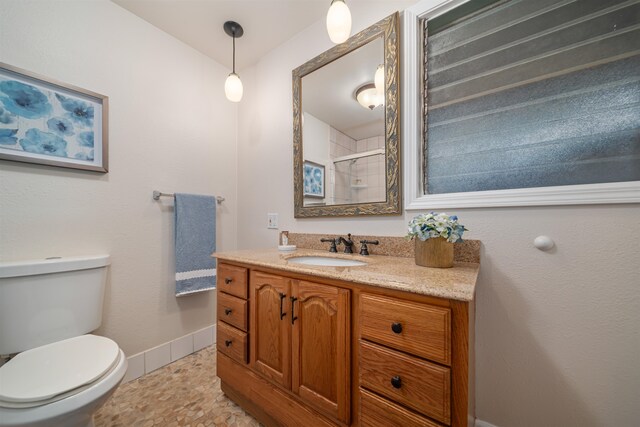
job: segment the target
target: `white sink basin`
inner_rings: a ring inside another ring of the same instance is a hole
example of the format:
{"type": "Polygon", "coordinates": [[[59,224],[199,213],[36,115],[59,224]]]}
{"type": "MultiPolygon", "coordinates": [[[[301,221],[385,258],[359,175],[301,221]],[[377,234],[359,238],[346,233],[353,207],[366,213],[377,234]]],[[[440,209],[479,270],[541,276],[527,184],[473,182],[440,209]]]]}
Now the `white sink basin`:
{"type": "Polygon", "coordinates": [[[287,262],[291,263],[308,265],[321,266],[343,267],[362,266],[367,265],[367,263],[362,261],[338,258],[327,257],[319,256],[301,256],[297,257],[288,258],[287,262]]]}

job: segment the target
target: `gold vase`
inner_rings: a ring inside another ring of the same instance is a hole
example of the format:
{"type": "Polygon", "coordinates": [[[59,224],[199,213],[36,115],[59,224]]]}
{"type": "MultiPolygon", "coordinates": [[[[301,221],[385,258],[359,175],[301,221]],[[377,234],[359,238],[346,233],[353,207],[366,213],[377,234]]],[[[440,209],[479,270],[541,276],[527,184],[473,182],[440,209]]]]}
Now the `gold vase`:
{"type": "Polygon", "coordinates": [[[431,238],[423,241],[415,237],[415,263],[420,266],[440,268],[449,268],[453,266],[454,256],[454,244],[441,237],[436,238],[431,238]]]}

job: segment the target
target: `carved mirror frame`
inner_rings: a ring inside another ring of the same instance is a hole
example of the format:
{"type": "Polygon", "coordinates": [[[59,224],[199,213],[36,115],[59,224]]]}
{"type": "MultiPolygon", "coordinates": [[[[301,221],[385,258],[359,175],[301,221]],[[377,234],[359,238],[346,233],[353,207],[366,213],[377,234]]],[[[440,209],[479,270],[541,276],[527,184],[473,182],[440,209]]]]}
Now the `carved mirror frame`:
{"type": "Polygon", "coordinates": [[[399,55],[400,48],[399,39],[399,13],[395,13],[351,37],[344,43],[337,45],[297,68],[293,70],[293,110],[294,190],[294,214],[295,218],[334,216],[384,215],[399,215],[402,211],[401,201],[400,146],[400,108],[399,55]],[[383,36],[385,73],[385,143],[386,185],[386,201],[366,203],[323,206],[304,206],[303,183],[303,176],[302,105],[302,78],[316,70],[367,44],[376,38],[383,36]]]}

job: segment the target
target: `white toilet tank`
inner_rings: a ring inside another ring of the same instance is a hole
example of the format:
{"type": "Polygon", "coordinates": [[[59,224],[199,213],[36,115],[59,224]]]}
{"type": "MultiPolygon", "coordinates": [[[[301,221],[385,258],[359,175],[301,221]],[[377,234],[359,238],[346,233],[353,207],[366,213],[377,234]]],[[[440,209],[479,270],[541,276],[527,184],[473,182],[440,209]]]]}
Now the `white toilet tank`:
{"type": "Polygon", "coordinates": [[[0,262],[0,355],[6,355],[20,352],[54,342],[88,333],[98,328],[101,324],[106,273],[110,260],[108,255],[66,258],[57,258],[15,262],[0,262]]]}

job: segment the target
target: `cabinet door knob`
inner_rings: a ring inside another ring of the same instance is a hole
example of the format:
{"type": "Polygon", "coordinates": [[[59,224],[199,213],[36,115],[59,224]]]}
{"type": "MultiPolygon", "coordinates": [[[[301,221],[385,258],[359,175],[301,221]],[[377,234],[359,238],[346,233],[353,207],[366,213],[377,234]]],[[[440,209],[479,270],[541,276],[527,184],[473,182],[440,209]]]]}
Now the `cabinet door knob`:
{"type": "Polygon", "coordinates": [[[230,284],[232,284],[230,283],[234,280],[232,278],[228,277],[227,276],[224,280],[226,285],[230,284]]]}
{"type": "Polygon", "coordinates": [[[403,328],[401,323],[397,322],[396,322],[391,325],[391,327],[392,331],[397,334],[399,334],[402,332],[403,328]]]}
{"type": "Polygon", "coordinates": [[[230,347],[232,343],[232,340],[225,340],[225,343],[226,347],[230,347]]]}
{"type": "Polygon", "coordinates": [[[394,388],[398,389],[401,388],[402,384],[401,377],[399,376],[393,376],[391,380],[391,384],[394,388]]]}
{"type": "Polygon", "coordinates": [[[228,308],[224,308],[226,309],[224,310],[226,315],[230,315],[232,313],[232,309],[228,308]]]}

